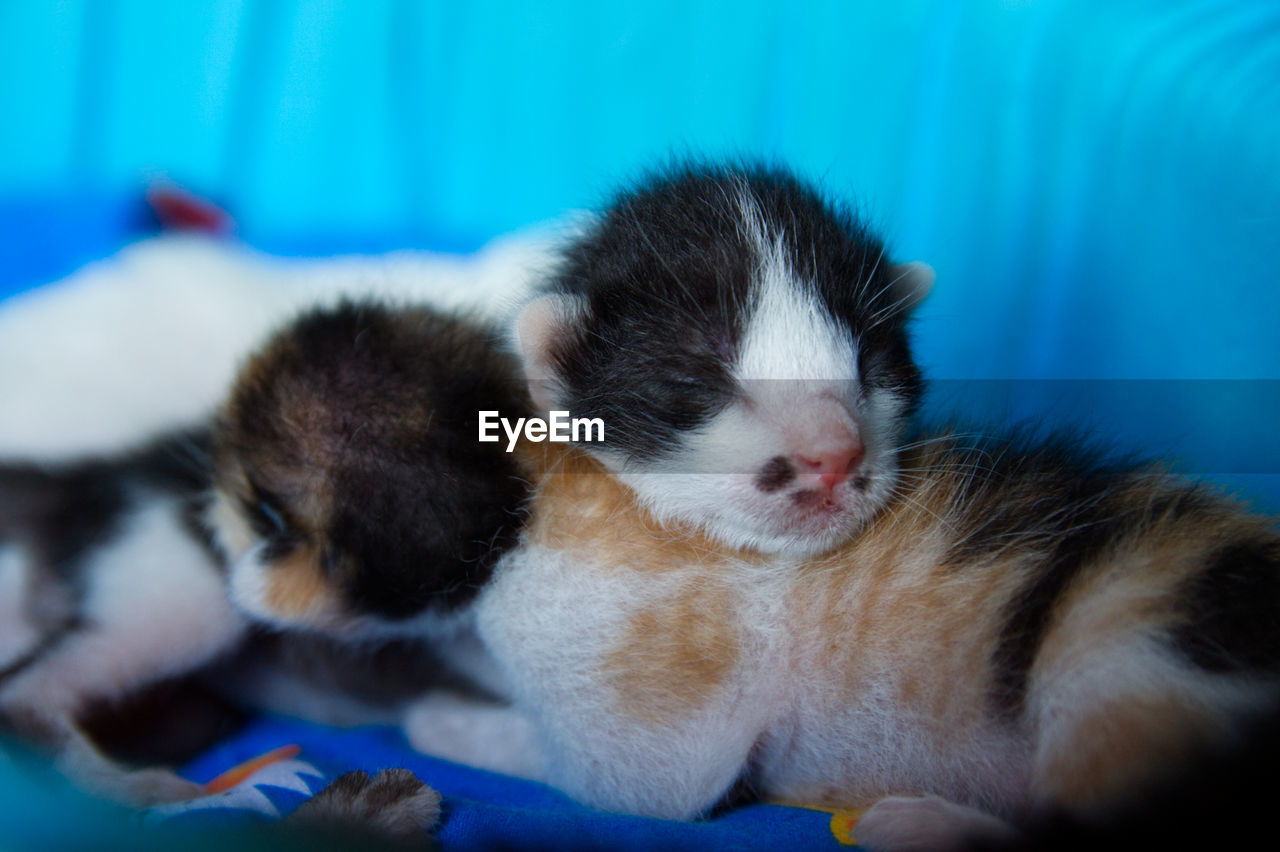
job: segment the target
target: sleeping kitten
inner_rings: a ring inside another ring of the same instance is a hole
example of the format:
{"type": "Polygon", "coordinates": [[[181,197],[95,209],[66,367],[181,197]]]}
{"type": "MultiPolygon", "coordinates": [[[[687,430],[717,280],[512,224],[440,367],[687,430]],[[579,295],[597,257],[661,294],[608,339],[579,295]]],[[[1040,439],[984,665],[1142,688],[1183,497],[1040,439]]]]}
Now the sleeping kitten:
{"type": "Polygon", "coordinates": [[[419,637],[425,624],[441,622],[469,601],[486,580],[496,558],[516,540],[528,487],[519,458],[476,440],[479,411],[491,408],[523,413],[528,404],[514,360],[499,348],[496,331],[427,309],[345,303],[334,309],[311,312],[284,330],[248,360],[219,418],[213,453],[213,496],[208,516],[216,543],[229,559],[231,596],[240,608],[269,625],[313,630],[348,641],[419,637]]]}
{"type": "Polygon", "coordinates": [[[904,319],[930,288],[934,273],[922,263],[891,264],[882,245],[847,213],[826,208],[821,198],[781,172],[700,172],[693,168],[622,196],[580,239],[569,245],[545,295],[527,304],[516,324],[516,337],[536,405],[606,422],[605,442],[585,447],[661,520],[691,521],[712,537],[734,546],[798,555],[821,553],[868,519],[893,490],[896,450],[921,391],[921,377],[908,351],[904,319]]]}
{"type": "Polygon", "coordinates": [[[117,458],[51,466],[0,465],[0,605],[7,611],[0,625],[0,718],[26,740],[51,748],[67,774],[99,792],[132,805],[195,797],[201,788],[163,769],[131,770],[104,756],[82,729],[93,708],[117,703],[163,680],[196,673],[248,704],[331,722],[391,721],[398,705],[440,679],[440,666],[423,646],[398,640],[419,637],[416,621],[441,622],[476,592],[497,554],[512,542],[527,489],[518,460],[474,440],[477,404],[518,410],[527,403],[513,363],[499,351],[487,326],[425,309],[394,309],[374,303],[345,303],[303,314],[250,359],[213,430],[195,430],[117,458]],[[378,536],[384,524],[401,531],[392,542],[378,536]]]}
{"type": "Polygon", "coordinates": [[[1089,816],[1142,791],[1200,748],[1228,743],[1245,719],[1275,710],[1280,669],[1280,537],[1272,521],[1154,469],[1113,463],[1070,445],[1009,436],[975,443],[947,433],[903,439],[920,388],[902,324],[930,278],[922,267],[892,267],[862,227],[783,172],[692,167],[625,194],[573,248],[548,294],[527,307],[515,327],[533,398],[542,407],[605,420],[605,445],[523,447],[540,467],[528,525],[475,602],[477,630],[515,692],[515,707],[477,710],[444,695],[426,699],[407,719],[411,739],[424,750],[508,770],[547,780],[587,804],[610,810],[686,819],[705,814],[740,783],[771,799],[869,810],[859,824],[858,839],[875,848],[933,848],[1015,836],[1013,823],[1050,811],[1089,816]],[[482,744],[502,737],[507,764],[482,744]]]}
{"type": "Polygon", "coordinates": [[[476,442],[479,411],[493,409],[522,415],[529,405],[517,364],[487,324],[425,309],[349,303],[310,313],[282,331],[248,361],[219,417],[212,461],[214,488],[207,518],[215,541],[228,558],[230,597],[254,621],[284,631],[266,664],[260,646],[218,676],[278,711],[316,718],[317,708],[328,708],[321,722],[393,721],[398,704],[441,678],[437,651],[445,651],[470,683],[500,694],[503,688],[468,629],[469,605],[503,551],[515,544],[529,491],[525,461],[494,444],[476,442]]]}

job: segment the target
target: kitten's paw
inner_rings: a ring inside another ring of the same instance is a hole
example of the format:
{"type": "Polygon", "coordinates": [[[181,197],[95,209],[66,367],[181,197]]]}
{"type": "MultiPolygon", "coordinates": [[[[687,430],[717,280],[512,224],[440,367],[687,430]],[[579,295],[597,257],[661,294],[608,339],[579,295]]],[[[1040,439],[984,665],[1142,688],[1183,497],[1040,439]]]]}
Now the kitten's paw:
{"type": "Polygon", "coordinates": [[[203,786],[182,778],[172,771],[164,768],[132,769],[118,764],[103,756],[81,739],[72,740],[64,752],[55,759],[55,766],[75,785],[86,791],[130,807],[143,808],[200,798],[207,794],[203,786]]]}
{"type": "Polygon", "coordinates": [[[964,848],[975,840],[1011,841],[1018,836],[1016,829],[996,817],[982,811],[947,801],[937,796],[918,797],[888,797],[879,801],[860,818],[854,831],[858,844],[878,852],[947,852],[964,848]]]}
{"type": "Polygon", "coordinates": [[[405,769],[387,769],[370,778],[364,771],[348,772],[333,781],[319,793],[299,807],[288,819],[289,824],[324,829],[335,829],[344,834],[369,835],[399,839],[411,839],[429,831],[440,818],[441,795],[405,769]]]}
{"type": "Polygon", "coordinates": [[[171,771],[163,769],[141,769],[126,772],[113,782],[95,785],[110,798],[132,806],[142,808],[169,803],[193,800],[207,794],[201,785],[182,778],[171,771]]]}

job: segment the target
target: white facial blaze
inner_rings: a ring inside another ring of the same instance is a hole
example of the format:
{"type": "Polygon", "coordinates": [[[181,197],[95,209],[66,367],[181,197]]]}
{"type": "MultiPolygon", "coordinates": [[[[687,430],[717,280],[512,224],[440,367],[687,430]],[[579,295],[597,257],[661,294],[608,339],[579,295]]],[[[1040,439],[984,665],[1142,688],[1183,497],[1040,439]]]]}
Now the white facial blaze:
{"type": "Polygon", "coordinates": [[[770,236],[753,201],[744,196],[741,201],[745,233],[754,245],[759,261],[750,321],[740,347],[734,373],[741,382],[774,381],[831,382],[834,387],[841,388],[857,380],[857,352],[849,335],[840,329],[814,296],[804,291],[788,258],[781,236],[770,236]]]}
{"type": "Polygon", "coordinates": [[[693,522],[718,539],[732,545],[799,554],[820,552],[850,534],[882,499],[891,483],[888,476],[872,476],[866,488],[856,493],[847,481],[837,486],[833,495],[840,506],[816,511],[800,506],[795,493],[816,487],[815,475],[800,476],[800,457],[829,458],[865,445],[867,470],[892,473],[892,416],[878,393],[861,405],[856,339],[836,321],[810,288],[798,279],[796,265],[780,235],[770,235],[754,201],[744,194],[740,200],[743,230],[756,254],[756,273],[745,327],[731,371],[740,388],[740,396],[708,423],[685,437],[678,451],[661,460],[618,472],[657,516],[673,521],[693,522]],[[791,481],[767,492],[758,485],[758,476],[766,464],[781,457],[796,471],[791,481]]]}

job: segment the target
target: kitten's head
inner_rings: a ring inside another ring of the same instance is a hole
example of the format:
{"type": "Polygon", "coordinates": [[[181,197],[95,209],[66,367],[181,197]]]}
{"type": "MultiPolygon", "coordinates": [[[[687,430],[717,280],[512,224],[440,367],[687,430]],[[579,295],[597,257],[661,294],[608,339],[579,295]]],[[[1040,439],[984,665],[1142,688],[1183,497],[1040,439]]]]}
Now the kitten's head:
{"type": "Polygon", "coordinates": [[[921,376],[911,356],[905,326],[908,313],[926,294],[934,277],[927,265],[890,263],[881,244],[852,217],[788,174],[773,170],[687,167],[625,194],[570,247],[549,289],[523,309],[515,333],[536,407],[604,421],[604,442],[580,444],[629,485],[648,508],[662,519],[692,523],[728,545],[799,554],[819,553],[851,534],[887,500],[897,476],[896,448],[921,392],[921,376]]]}
{"type": "Polygon", "coordinates": [[[478,410],[496,408],[522,410],[528,405],[515,362],[501,353],[491,330],[425,310],[344,303],[336,308],[312,310],[281,331],[247,363],[218,419],[214,450],[215,490],[209,518],[217,542],[229,557],[233,600],[252,615],[274,625],[311,627],[342,636],[389,635],[412,631],[416,616],[438,617],[467,601],[485,581],[497,556],[514,541],[528,487],[514,457],[476,440],[478,410]]]}

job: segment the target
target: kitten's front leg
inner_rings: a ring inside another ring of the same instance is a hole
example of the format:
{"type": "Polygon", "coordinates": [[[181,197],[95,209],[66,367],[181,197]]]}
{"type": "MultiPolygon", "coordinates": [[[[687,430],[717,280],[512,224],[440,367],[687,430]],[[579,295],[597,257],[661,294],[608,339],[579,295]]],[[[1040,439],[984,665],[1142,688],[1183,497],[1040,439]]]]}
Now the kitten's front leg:
{"type": "Polygon", "coordinates": [[[742,726],[732,715],[716,712],[680,723],[658,726],[639,725],[625,714],[608,714],[566,722],[556,736],[550,738],[549,782],[580,802],[602,810],[667,819],[690,820],[701,818],[726,799],[747,770],[752,745],[756,738],[753,727],[742,726]]]}
{"type": "Polygon", "coordinates": [[[199,798],[207,793],[202,786],[179,776],[172,770],[160,767],[130,768],[105,756],[78,730],[71,730],[55,759],[55,764],[61,772],[85,789],[112,800],[129,806],[144,807],[199,798]]]}
{"type": "Polygon", "coordinates": [[[405,713],[402,724],[411,745],[418,751],[458,763],[531,780],[544,781],[547,776],[545,754],[535,723],[527,714],[510,705],[470,698],[447,692],[435,692],[413,703],[405,713]]]}
{"type": "Polygon", "coordinates": [[[738,778],[747,761],[751,738],[744,732],[737,746],[727,749],[709,732],[729,729],[728,719],[706,720],[698,724],[647,731],[633,721],[592,714],[575,715],[569,707],[570,725],[559,715],[543,727],[519,707],[473,699],[441,691],[415,702],[405,713],[403,727],[412,747],[424,753],[469,766],[551,784],[589,805],[611,810],[682,819],[694,818],[716,804],[738,778]],[[562,735],[553,735],[558,725],[562,735]]]}

